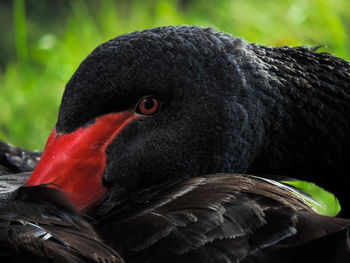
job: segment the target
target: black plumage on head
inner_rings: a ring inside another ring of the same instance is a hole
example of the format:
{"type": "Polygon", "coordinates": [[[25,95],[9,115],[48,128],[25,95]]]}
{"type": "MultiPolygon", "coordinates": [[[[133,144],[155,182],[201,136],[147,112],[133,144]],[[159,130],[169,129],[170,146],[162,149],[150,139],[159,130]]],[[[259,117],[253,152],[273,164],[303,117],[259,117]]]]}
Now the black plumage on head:
{"type": "Polygon", "coordinates": [[[277,174],[312,181],[333,192],[339,197],[345,211],[349,207],[342,189],[349,181],[347,174],[349,167],[350,146],[348,117],[350,113],[350,93],[349,86],[350,66],[348,62],[326,53],[316,53],[305,47],[283,47],[275,48],[251,44],[227,34],[219,33],[212,29],[189,26],[155,28],[120,36],[99,46],[84,60],[68,83],[62,99],[57,126],[59,133],[68,133],[104,114],[133,108],[141,97],[151,94],[158,97],[161,103],[161,110],[153,117],[136,121],[128,125],[109,146],[107,168],[104,178],[106,183],[133,188],[141,188],[179,177],[189,177],[218,172],[233,172],[257,174],[277,174]]]}

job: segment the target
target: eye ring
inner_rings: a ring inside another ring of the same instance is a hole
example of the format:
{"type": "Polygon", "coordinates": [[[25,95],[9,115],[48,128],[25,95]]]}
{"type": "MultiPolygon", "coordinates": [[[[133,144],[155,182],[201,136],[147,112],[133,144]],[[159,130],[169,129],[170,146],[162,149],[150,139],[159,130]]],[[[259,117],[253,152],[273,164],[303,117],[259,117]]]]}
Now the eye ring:
{"type": "Polygon", "coordinates": [[[159,111],[160,103],[158,99],[155,96],[149,95],[140,99],[136,107],[136,112],[142,115],[149,116],[151,116],[155,114],[159,111]]]}

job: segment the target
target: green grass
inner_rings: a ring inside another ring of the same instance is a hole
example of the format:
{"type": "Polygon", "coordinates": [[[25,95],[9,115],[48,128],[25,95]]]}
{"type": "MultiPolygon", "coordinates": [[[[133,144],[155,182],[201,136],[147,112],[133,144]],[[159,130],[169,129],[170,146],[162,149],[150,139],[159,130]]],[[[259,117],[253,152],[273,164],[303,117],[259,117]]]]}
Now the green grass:
{"type": "MultiPolygon", "coordinates": [[[[4,68],[0,70],[0,138],[13,144],[34,150],[41,150],[51,129],[55,123],[60,100],[65,84],[83,59],[99,44],[123,33],[158,26],[185,24],[216,27],[219,31],[225,31],[250,41],[265,45],[279,46],[284,45],[323,45],[322,51],[330,52],[345,59],[350,59],[350,1],[346,0],[289,0],[283,1],[263,0],[220,0],[215,1],[201,0],[189,1],[188,6],[183,6],[179,0],[148,0],[121,1],[105,0],[95,1],[71,0],[68,13],[64,18],[54,20],[60,22],[60,26],[52,27],[57,29],[49,31],[47,25],[38,23],[26,17],[25,0],[13,0],[13,7],[9,11],[13,13],[14,27],[7,27],[13,34],[17,59],[8,61],[4,68]]],[[[49,17],[46,24],[51,23],[49,17]]]]}

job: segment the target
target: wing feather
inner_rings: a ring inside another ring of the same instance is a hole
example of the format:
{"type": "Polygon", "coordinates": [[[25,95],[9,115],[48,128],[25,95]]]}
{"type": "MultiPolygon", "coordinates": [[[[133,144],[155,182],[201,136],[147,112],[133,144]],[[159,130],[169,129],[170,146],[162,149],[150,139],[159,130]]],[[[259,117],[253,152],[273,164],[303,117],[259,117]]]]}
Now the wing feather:
{"type": "MultiPolygon", "coordinates": [[[[96,228],[110,245],[118,248],[127,262],[258,262],[257,258],[272,260],[281,253],[282,248],[291,252],[295,249],[301,251],[304,246],[308,247],[318,240],[343,229],[350,221],[345,219],[331,218],[317,214],[305,200],[288,189],[280,187],[266,180],[253,176],[233,174],[215,174],[187,180],[172,186],[151,198],[147,197],[144,208],[136,213],[130,212],[127,218],[120,219],[109,216],[107,225],[105,219],[97,220],[96,228]],[[109,228],[113,228],[113,234],[109,233],[109,228]]],[[[348,247],[343,253],[350,260],[348,247]]],[[[328,243],[327,238],[320,243],[324,244],[328,243]]]]}

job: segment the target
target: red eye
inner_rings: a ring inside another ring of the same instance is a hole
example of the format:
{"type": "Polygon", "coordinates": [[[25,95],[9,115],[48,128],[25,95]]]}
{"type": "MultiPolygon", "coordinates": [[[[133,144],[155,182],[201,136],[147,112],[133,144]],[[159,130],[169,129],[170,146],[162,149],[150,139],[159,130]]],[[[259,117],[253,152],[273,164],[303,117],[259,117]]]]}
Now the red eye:
{"type": "Polygon", "coordinates": [[[137,106],[137,112],[143,115],[152,115],[158,112],[160,103],[159,103],[158,99],[152,96],[146,96],[140,100],[137,106]]]}

